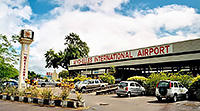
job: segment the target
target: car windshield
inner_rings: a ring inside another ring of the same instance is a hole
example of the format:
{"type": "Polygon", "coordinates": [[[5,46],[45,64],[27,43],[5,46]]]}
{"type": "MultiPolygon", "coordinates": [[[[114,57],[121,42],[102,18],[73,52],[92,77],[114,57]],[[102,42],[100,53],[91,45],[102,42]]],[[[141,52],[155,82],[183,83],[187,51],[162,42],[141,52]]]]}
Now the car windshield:
{"type": "Polygon", "coordinates": [[[160,83],[159,81],[158,88],[161,87],[167,87],[165,88],[169,87],[169,83],[171,82],[162,81],[160,83]]]}
{"type": "Polygon", "coordinates": [[[86,80],[82,82],[84,83],[82,84],[87,84],[88,82],[88,80],[86,80]]]}
{"type": "Polygon", "coordinates": [[[125,87],[128,86],[128,83],[124,82],[120,82],[119,86],[121,87],[125,87]]]}

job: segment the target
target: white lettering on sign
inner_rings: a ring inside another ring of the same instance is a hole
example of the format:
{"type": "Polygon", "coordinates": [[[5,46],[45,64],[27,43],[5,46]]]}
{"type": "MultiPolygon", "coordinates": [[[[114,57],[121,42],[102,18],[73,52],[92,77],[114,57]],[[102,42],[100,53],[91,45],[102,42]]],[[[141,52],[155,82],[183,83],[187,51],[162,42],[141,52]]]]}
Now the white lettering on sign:
{"type": "Polygon", "coordinates": [[[166,54],[174,52],[173,51],[172,45],[164,45],[162,46],[152,47],[148,48],[140,49],[128,51],[120,52],[109,54],[97,56],[85,58],[78,59],[72,60],[70,60],[70,65],[78,65],[90,63],[95,63],[111,61],[120,60],[129,59],[133,58],[144,57],[156,55],[161,55],[166,54]]]}
{"type": "Polygon", "coordinates": [[[24,59],[23,64],[23,71],[22,69],[23,74],[22,72],[23,76],[22,75],[23,79],[24,81],[25,79],[26,74],[26,70],[27,58],[27,54],[24,54],[23,61],[24,59]]]}

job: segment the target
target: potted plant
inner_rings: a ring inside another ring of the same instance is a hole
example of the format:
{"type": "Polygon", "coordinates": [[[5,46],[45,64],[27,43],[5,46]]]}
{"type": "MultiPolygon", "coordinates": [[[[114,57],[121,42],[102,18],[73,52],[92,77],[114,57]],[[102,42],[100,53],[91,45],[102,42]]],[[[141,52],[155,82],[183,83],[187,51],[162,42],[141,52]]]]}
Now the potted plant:
{"type": "Polygon", "coordinates": [[[38,103],[38,98],[36,98],[40,96],[39,95],[40,90],[35,86],[30,88],[32,89],[30,90],[31,94],[31,98],[33,103],[38,103]]]}
{"type": "Polygon", "coordinates": [[[65,87],[64,86],[64,90],[63,88],[61,94],[62,101],[61,105],[63,106],[61,107],[67,107],[67,103],[69,102],[65,101],[69,99],[68,98],[70,93],[69,88],[65,87]]]}
{"type": "Polygon", "coordinates": [[[41,92],[41,96],[43,99],[43,104],[46,105],[52,105],[53,103],[52,96],[53,98],[53,93],[51,89],[47,88],[45,90],[44,88],[41,92]]]}
{"type": "Polygon", "coordinates": [[[15,101],[15,97],[16,97],[18,93],[18,89],[14,86],[15,87],[10,87],[10,94],[11,92],[10,100],[15,101]]]}
{"type": "Polygon", "coordinates": [[[31,102],[33,100],[30,98],[31,94],[31,89],[32,88],[28,87],[24,89],[24,98],[23,102],[31,102]]]}
{"type": "Polygon", "coordinates": [[[57,106],[61,106],[61,99],[63,99],[59,96],[57,96],[53,95],[54,105],[57,106]]]}
{"type": "Polygon", "coordinates": [[[19,98],[19,101],[22,102],[24,101],[25,91],[25,89],[21,89],[21,91],[20,89],[18,94],[19,98]]]}
{"type": "Polygon", "coordinates": [[[74,92],[76,93],[77,101],[77,107],[85,107],[85,101],[83,100],[82,93],[79,93],[78,91],[74,92]]]}

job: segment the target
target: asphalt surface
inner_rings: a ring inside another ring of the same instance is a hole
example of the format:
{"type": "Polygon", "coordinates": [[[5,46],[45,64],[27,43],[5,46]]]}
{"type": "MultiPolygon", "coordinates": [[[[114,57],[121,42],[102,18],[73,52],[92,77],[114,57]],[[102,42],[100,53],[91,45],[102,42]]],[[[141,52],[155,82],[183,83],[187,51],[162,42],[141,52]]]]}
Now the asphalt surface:
{"type": "Polygon", "coordinates": [[[151,96],[134,96],[129,98],[127,97],[118,97],[114,94],[115,95],[101,95],[97,96],[93,95],[89,94],[91,95],[85,95],[85,100],[87,105],[91,107],[85,111],[200,111],[200,102],[198,101],[194,101],[180,100],[177,102],[173,102],[165,100],[161,101],[157,101],[157,100],[155,97],[151,96]]]}
{"type": "MultiPolygon", "coordinates": [[[[130,97],[119,97],[118,98],[116,94],[108,95],[100,95],[96,96],[95,93],[91,93],[93,94],[83,94],[83,97],[86,103],[87,109],[80,109],[64,108],[58,107],[42,106],[35,104],[26,103],[18,102],[14,102],[2,100],[0,100],[0,111],[75,111],[124,111],[200,111],[200,102],[198,101],[194,101],[180,100],[177,102],[172,102],[164,100],[162,101],[157,101],[156,97],[150,96],[135,96],[128,98],[130,97]]],[[[71,93],[70,97],[75,97],[75,93],[71,93]]]]}

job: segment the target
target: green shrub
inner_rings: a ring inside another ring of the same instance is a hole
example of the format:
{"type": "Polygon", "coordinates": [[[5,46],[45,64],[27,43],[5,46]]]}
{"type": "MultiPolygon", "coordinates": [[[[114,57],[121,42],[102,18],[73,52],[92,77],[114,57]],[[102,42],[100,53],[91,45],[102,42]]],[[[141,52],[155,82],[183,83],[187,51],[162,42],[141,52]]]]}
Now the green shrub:
{"type": "Polygon", "coordinates": [[[152,88],[155,88],[157,84],[160,80],[166,80],[179,81],[181,83],[187,88],[191,85],[191,83],[194,78],[191,74],[191,73],[184,74],[184,73],[180,71],[181,72],[175,73],[167,73],[163,72],[157,73],[153,73],[149,76],[147,80],[147,84],[152,88]]]}
{"type": "Polygon", "coordinates": [[[161,73],[152,73],[147,79],[147,84],[150,86],[148,87],[155,88],[157,84],[160,80],[168,80],[168,76],[163,72],[159,72],[161,73]]]}
{"type": "Polygon", "coordinates": [[[195,77],[192,81],[190,85],[194,83],[195,82],[200,80],[200,76],[196,76],[198,77],[195,77]]]}
{"type": "Polygon", "coordinates": [[[81,75],[77,75],[79,76],[75,77],[73,81],[75,82],[80,81],[84,81],[92,78],[81,75]]]}
{"type": "Polygon", "coordinates": [[[127,81],[135,81],[139,83],[144,86],[146,84],[147,78],[146,78],[142,76],[133,76],[129,78],[128,77],[127,81]]]}
{"type": "Polygon", "coordinates": [[[47,88],[46,88],[42,90],[41,91],[41,97],[45,99],[52,99],[53,95],[53,93],[51,89],[47,88]]]}
{"type": "Polygon", "coordinates": [[[115,83],[115,79],[114,76],[113,76],[108,73],[103,74],[105,75],[100,75],[99,77],[102,81],[110,84],[114,84],[115,83]]]}
{"type": "Polygon", "coordinates": [[[181,83],[187,88],[190,86],[194,78],[191,74],[191,73],[184,74],[183,72],[180,72],[176,73],[173,74],[171,72],[169,75],[169,80],[175,81],[179,81],[181,83]]]}
{"type": "Polygon", "coordinates": [[[69,96],[70,92],[69,88],[64,88],[63,90],[62,88],[61,96],[62,100],[67,100],[69,96]]]}

